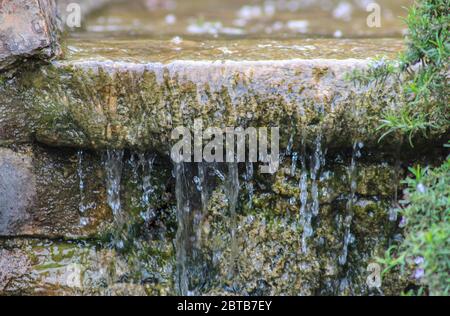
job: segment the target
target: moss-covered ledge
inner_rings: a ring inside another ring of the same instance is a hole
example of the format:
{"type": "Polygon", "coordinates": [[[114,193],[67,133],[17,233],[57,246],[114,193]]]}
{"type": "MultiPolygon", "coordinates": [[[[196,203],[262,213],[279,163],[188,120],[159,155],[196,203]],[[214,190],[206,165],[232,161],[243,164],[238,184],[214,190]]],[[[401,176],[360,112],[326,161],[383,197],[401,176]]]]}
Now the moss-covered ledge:
{"type": "MultiPolygon", "coordinates": [[[[1,85],[0,106],[5,108],[0,127],[0,141],[5,143],[10,139],[37,140],[47,145],[97,149],[114,148],[153,149],[166,153],[171,145],[170,132],[179,125],[191,127],[195,118],[202,118],[206,127],[247,126],[280,126],[282,145],[286,145],[291,133],[301,133],[312,140],[321,132],[324,146],[331,148],[350,148],[357,139],[370,147],[379,147],[380,132],[376,130],[384,107],[394,106],[401,94],[396,91],[395,78],[389,79],[382,85],[361,86],[345,78],[354,69],[365,68],[370,62],[366,57],[377,53],[371,50],[374,44],[361,42],[348,56],[337,52],[336,58],[329,58],[330,41],[310,43],[327,58],[311,59],[307,53],[298,53],[286,60],[283,51],[251,51],[249,61],[243,53],[252,43],[242,43],[237,57],[224,58],[217,52],[193,60],[194,54],[188,49],[180,55],[182,59],[177,59],[175,55],[166,61],[158,52],[145,56],[145,42],[135,43],[139,55],[107,56],[108,46],[97,50],[81,45],[65,60],[55,62],[50,66],[25,72],[1,85]]],[[[397,145],[401,140],[388,137],[383,146],[397,145]]],[[[119,50],[129,43],[119,41],[116,45],[119,50]]],[[[341,46],[343,52],[347,47],[341,46]]]]}

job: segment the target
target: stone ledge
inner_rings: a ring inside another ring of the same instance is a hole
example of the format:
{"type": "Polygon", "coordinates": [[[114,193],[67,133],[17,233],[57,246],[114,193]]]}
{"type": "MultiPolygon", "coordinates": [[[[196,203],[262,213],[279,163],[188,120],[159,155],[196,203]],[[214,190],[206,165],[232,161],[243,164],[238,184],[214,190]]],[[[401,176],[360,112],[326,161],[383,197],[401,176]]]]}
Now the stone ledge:
{"type": "Polygon", "coordinates": [[[0,295],[76,295],[137,295],[141,296],[146,294],[144,287],[126,283],[121,283],[120,279],[127,275],[128,271],[127,263],[112,250],[104,249],[98,249],[94,244],[83,244],[71,242],[29,239],[12,239],[5,241],[0,241],[0,295]]]}
{"type": "MultiPolygon", "coordinates": [[[[13,107],[17,107],[16,113],[27,110],[25,121],[5,118],[0,126],[0,140],[13,142],[15,134],[53,146],[64,146],[99,150],[109,148],[155,149],[167,153],[171,145],[170,132],[178,126],[192,127],[194,119],[202,117],[205,126],[241,126],[245,127],[280,126],[283,142],[287,142],[291,131],[295,130],[314,139],[320,130],[323,134],[324,144],[331,148],[342,147],[350,148],[357,139],[368,145],[376,146],[380,135],[375,132],[383,108],[395,102],[397,95],[393,82],[388,80],[384,87],[361,87],[344,79],[351,70],[368,66],[367,56],[376,56],[375,41],[356,44],[347,56],[343,53],[347,46],[341,46],[334,59],[330,41],[316,42],[318,55],[328,57],[315,59],[302,51],[285,60],[284,48],[245,52],[253,45],[243,43],[235,57],[223,57],[220,53],[195,59],[195,53],[189,43],[178,59],[166,58],[150,48],[163,43],[150,41],[146,44],[137,41],[134,54],[125,49],[127,42],[110,43],[98,49],[78,43],[71,48],[75,53],[69,54],[68,59],[17,78],[12,83],[4,85],[0,105],[11,103],[11,98],[16,98],[13,107]],[[113,50],[118,53],[107,54],[113,50]]],[[[392,46],[392,53],[397,52],[399,47],[392,46]]],[[[336,48],[343,44],[336,40],[336,48]]]]}

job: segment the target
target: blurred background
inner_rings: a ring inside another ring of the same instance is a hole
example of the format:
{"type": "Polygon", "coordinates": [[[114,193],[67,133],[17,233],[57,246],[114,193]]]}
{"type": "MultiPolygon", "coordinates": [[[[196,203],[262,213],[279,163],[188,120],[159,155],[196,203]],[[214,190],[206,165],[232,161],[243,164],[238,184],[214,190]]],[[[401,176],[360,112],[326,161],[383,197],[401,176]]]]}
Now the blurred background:
{"type": "MultiPolygon", "coordinates": [[[[262,37],[266,38],[315,37],[352,38],[359,37],[399,37],[405,34],[405,27],[400,17],[406,15],[405,7],[411,4],[412,0],[343,0],[132,0],[122,1],[118,0],[111,3],[82,20],[82,29],[75,29],[76,32],[84,31],[122,35],[146,35],[158,37],[176,36],[185,37],[262,37]],[[379,8],[381,27],[370,27],[367,23],[368,16],[373,13],[377,14],[379,8]]],[[[105,0],[90,1],[90,5],[103,4],[105,0]]]]}

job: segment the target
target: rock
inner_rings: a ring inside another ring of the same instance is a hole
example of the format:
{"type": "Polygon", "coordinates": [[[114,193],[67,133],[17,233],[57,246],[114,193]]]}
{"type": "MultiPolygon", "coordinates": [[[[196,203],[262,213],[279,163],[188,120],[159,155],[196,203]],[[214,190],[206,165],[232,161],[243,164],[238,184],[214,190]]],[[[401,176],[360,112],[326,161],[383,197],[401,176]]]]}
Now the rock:
{"type": "Polygon", "coordinates": [[[10,144],[17,144],[33,141],[31,123],[26,110],[21,105],[20,97],[16,90],[11,86],[6,90],[7,83],[5,78],[5,83],[2,82],[2,78],[0,74],[0,146],[4,146],[10,144]]]}
{"type": "MultiPolygon", "coordinates": [[[[381,89],[372,92],[370,98],[365,98],[366,90],[346,80],[345,75],[354,69],[368,66],[366,58],[376,53],[376,46],[388,46],[395,54],[399,47],[395,40],[386,42],[361,41],[359,49],[349,50],[348,44],[330,40],[308,41],[319,53],[311,60],[308,52],[297,51],[293,59],[294,43],[280,41],[278,46],[293,49],[252,49],[257,42],[240,42],[236,44],[236,55],[223,60],[223,54],[211,48],[222,43],[211,43],[199,51],[195,42],[182,44],[185,49],[179,51],[162,40],[131,43],[124,41],[106,42],[105,46],[99,48],[88,41],[73,43],[68,59],[16,79],[3,87],[6,92],[12,90],[20,99],[14,106],[20,114],[22,108],[28,112],[28,128],[38,141],[53,146],[64,146],[95,149],[116,148],[137,148],[143,150],[154,148],[167,153],[171,145],[170,134],[177,125],[192,127],[194,119],[202,118],[205,127],[216,126],[278,126],[284,131],[294,128],[314,137],[318,129],[323,131],[325,143],[333,147],[351,147],[357,138],[367,144],[377,144],[379,134],[372,132],[380,117],[382,108],[397,95],[392,89],[381,89]],[[110,55],[112,49],[122,53],[110,55]]],[[[282,133],[281,137],[286,142],[290,135],[282,133]]]]}
{"type": "MultiPolygon", "coordinates": [[[[308,146],[312,144],[318,132],[322,133],[324,146],[334,149],[352,148],[355,141],[361,141],[368,147],[390,152],[399,145],[399,138],[387,137],[380,143],[381,131],[377,129],[385,108],[397,104],[400,87],[397,80],[392,78],[377,86],[364,87],[347,80],[346,75],[356,69],[367,67],[369,57],[381,53],[395,55],[402,46],[400,41],[391,39],[371,40],[360,40],[351,45],[344,41],[324,39],[308,40],[308,50],[298,50],[298,45],[289,40],[270,41],[275,48],[268,48],[254,40],[236,41],[233,55],[225,56],[213,47],[225,45],[223,41],[211,41],[202,46],[196,41],[185,41],[180,47],[163,40],[136,41],[118,40],[106,40],[100,44],[95,40],[83,38],[68,43],[70,50],[66,60],[55,62],[51,65],[22,75],[0,84],[0,107],[9,107],[0,119],[0,141],[13,143],[17,134],[19,140],[33,138],[42,143],[52,146],[64,146],[97,150],[129,148],[143,150],[152,149],[167,154],[174,142],[169,138],[174,127],[183,126],[192,129],[194,119],[202,119],[204,127],[259,127],[280,126],[281,145],[285,147],[292,132],[305,135],[308,146]]],[[[418,134],[414,140],[418,147],[432,148],[435,144],[418,134]]],[[[434,140],[443,135],[433,135],[434,140]]]]}
{"type": "Polygon", "coordinates": [[[111,220],[111,212],[106,203],[103,170],[98,160],[96,161],[88,154],[84,155],[84,160],[80,166],[75,152],[70,152],[33,146],[23,146],[19,149],[14,151],[6,148],[0,148],[0,211],[0,236],[45,236],[51,238],[89,237],[94,235],[98,236],[111,220]],[[91,175],[83,180],[83,190],[80,189],[79,171],[91,175]],[[79,210],[83,206],[87,210],[79,210]]]}
{"type": "Polygon", "coordinates": [[[59,31],[58,27],[56,6],[54,0],[4,0],[0,2],[0,40],[2,45],[0,45],[0,71],[8,67],[17,62],[31,57],[44,60],[48,60],[53,58],[61,53],[61,49],[58,42],[58,37],[59,31]]]}
{"type": "Polygon", "coordinates": [[[4,295],[8,292],[14,292],[19,289],[15,288],[14,284],[18,279],[23,278],[28,272],[31,264],[29,258],[24,251],[16,250],[15,252],[14,250],[0,249],[0,294],[4,295]]]}
{"type": "Polygon", "coordinates": [[[124,295],[137,295],[141,296],[146,294],[146,287],[121,281],[129,272],[126,264],[114,251],[106,249],[97,249],[95,245],[66,242],[57,242],[46,240],[11,239],[6,241],[0,241],[0,295],[124,295]]]}
{"type": "Polygon", "coordinates": [[[0,148],[0,173],[2,176],[0,179],[0,235],[6,236],[12,234],[20,234],[31,229],[31,213],[36,201],[37,190],[36,183],[36,178],[32,168],[32,160],[28,155],[15,153],[11,150],[0,148]]]}

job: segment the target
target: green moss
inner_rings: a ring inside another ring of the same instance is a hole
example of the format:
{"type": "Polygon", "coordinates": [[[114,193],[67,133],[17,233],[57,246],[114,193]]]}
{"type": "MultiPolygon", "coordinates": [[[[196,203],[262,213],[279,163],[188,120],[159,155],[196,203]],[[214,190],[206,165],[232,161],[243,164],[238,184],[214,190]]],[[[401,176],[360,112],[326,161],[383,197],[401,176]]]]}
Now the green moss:
{"type": "Polygon", "coordinates": [[[65,266],[65,265],[57,263],[48,263],[50,264],[37,265],[33,267],[36,271],[43,271],[53,269],[64,268],[65,266]]]}

